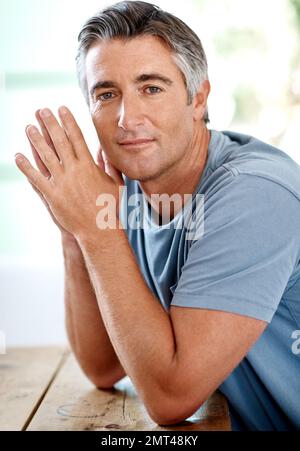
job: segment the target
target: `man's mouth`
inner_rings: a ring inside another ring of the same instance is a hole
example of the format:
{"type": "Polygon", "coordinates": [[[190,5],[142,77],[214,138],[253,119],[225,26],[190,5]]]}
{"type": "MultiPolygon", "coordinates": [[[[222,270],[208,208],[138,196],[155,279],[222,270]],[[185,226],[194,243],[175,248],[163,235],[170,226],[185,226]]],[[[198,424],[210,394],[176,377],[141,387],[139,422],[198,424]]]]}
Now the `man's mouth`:
{"type": "Polygon", "coordinates": [[[154,141],[154,139],[137,139],[135,140],[128,140],[120,141],[119,144],[122,145],[126,146],[127,145],[136,145],[147,144],[154,141]]]}
{"type": "Polygon", "coordinates": [[[138,150],[144,148],[145,148],[151,144],[156,140],[154,139],[138,139],[134,140],[126,140],[118,142],[119,145],[123,148],[127,150],[138,150]]]}

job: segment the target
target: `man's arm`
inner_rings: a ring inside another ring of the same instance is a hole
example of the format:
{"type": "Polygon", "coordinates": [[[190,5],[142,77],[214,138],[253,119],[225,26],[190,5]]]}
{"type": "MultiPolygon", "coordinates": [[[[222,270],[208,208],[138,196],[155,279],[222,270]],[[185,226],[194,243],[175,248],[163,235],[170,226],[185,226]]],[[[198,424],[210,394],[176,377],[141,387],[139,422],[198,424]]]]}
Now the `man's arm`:
{"type": "MultiPolygon", "coordinates": [[[[88,275],[81,251],[73,235],[66,231],[56,220],[43,194],[32,184],[33,188],[37,193],[46,207],[53,221],[61,232],[65,271],[65,320],[67,333],[71,347],[81,367],[89,379],[99,388],[109,388],[117,381],[126,375],[115,353],[105,329],[97,303],[96,297],[88,275]]],[[[48,179],[51,175],[46,166],[41,159],[35,147],[30,143],[33,155],[39,171],[48,179]]],[[[55,152],[55,146],[41,117],[39,109],[36,114],[43,136],[50,148],[55,152]]],[[[99,151],[97,157],[99,167],[105,170],[105,164],[99,151]]]]}
{"type": "Polygon", "coordinates": [[[94,291],[90,281],[81,250],[75,240],[63,234],[62,241],[65,271],[65,315],[66,329],[71,347],[82,369],[89,379],[99,388],[110,388],[117,381],[126,376],[125,372],[116,355],[109,338],[102,320],[94,291]]]}
{"type": "Polygon", "coordinates": [[[262,333],[267,323],[240,315],[199,309],[186,309],[171,307],[169,315],[164,309],[159,301],[147,287],[123,230],[100,230],[97,237],[93,234],[80,236],[78,238],[97,297],[100,301],[99,306],[106,329],[126,372],[132,380],[152,419],[159,424],[173,424],[183,420],[193,414],[209,397],[226,377],[239,363],[262,333]]]}

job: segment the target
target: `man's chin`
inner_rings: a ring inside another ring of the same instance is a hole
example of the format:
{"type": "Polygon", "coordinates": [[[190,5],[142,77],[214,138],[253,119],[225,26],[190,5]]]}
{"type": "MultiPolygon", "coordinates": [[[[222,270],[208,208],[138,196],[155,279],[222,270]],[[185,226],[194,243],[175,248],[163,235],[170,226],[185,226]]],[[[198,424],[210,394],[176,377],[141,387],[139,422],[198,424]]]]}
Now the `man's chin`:
{"type": "Polygon", "coordinates": [[[151,180],[155,180],[159,175],[157,171],[153,172],[145,170],[142,171],[134,170],[132,168],[122,172],[127,178],[141,182],[146,182],[151,180]]]}

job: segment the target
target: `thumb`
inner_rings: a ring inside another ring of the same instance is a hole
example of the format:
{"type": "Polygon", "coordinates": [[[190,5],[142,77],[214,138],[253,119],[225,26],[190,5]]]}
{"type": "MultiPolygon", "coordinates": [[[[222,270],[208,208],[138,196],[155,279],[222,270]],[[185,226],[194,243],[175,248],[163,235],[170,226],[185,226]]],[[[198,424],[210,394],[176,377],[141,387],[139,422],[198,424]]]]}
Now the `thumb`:
{"type": "Polygon", "coordinates": [[[119,170],[115,168],[108,158],[105,152],[102,149],[102,159],[104,163],[105,168],[105,172],[119,185],[124,185],[124,181],[122,175],[122,174],[119,170]]]}
{"type": "Polygon", "coordinates": [[[101,170],[105,171],[105,166],[102,155],[102,150],[100,146],[99,149],[97,153],[96,160],[97,158],[97,163],[101,170]]]}

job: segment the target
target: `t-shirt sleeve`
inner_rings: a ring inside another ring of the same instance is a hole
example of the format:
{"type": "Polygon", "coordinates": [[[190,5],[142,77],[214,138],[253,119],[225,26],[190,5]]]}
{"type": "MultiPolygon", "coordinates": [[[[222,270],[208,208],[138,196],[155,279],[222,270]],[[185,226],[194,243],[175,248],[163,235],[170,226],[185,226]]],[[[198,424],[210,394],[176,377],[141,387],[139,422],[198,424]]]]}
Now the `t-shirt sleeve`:
{"type": "Polygon", "coordinates": [[[281,185],[263,177],[245,174],[241,174],[231,178],[229,183],[214,190],[212,194],[204,197],[204,232],[201,238],[192,242],[170,305],[220,310],[235,313],[270,322],[281,299],[290,277],[299,259],[300,236],[300,202],[294,195],[281,185]]]}

